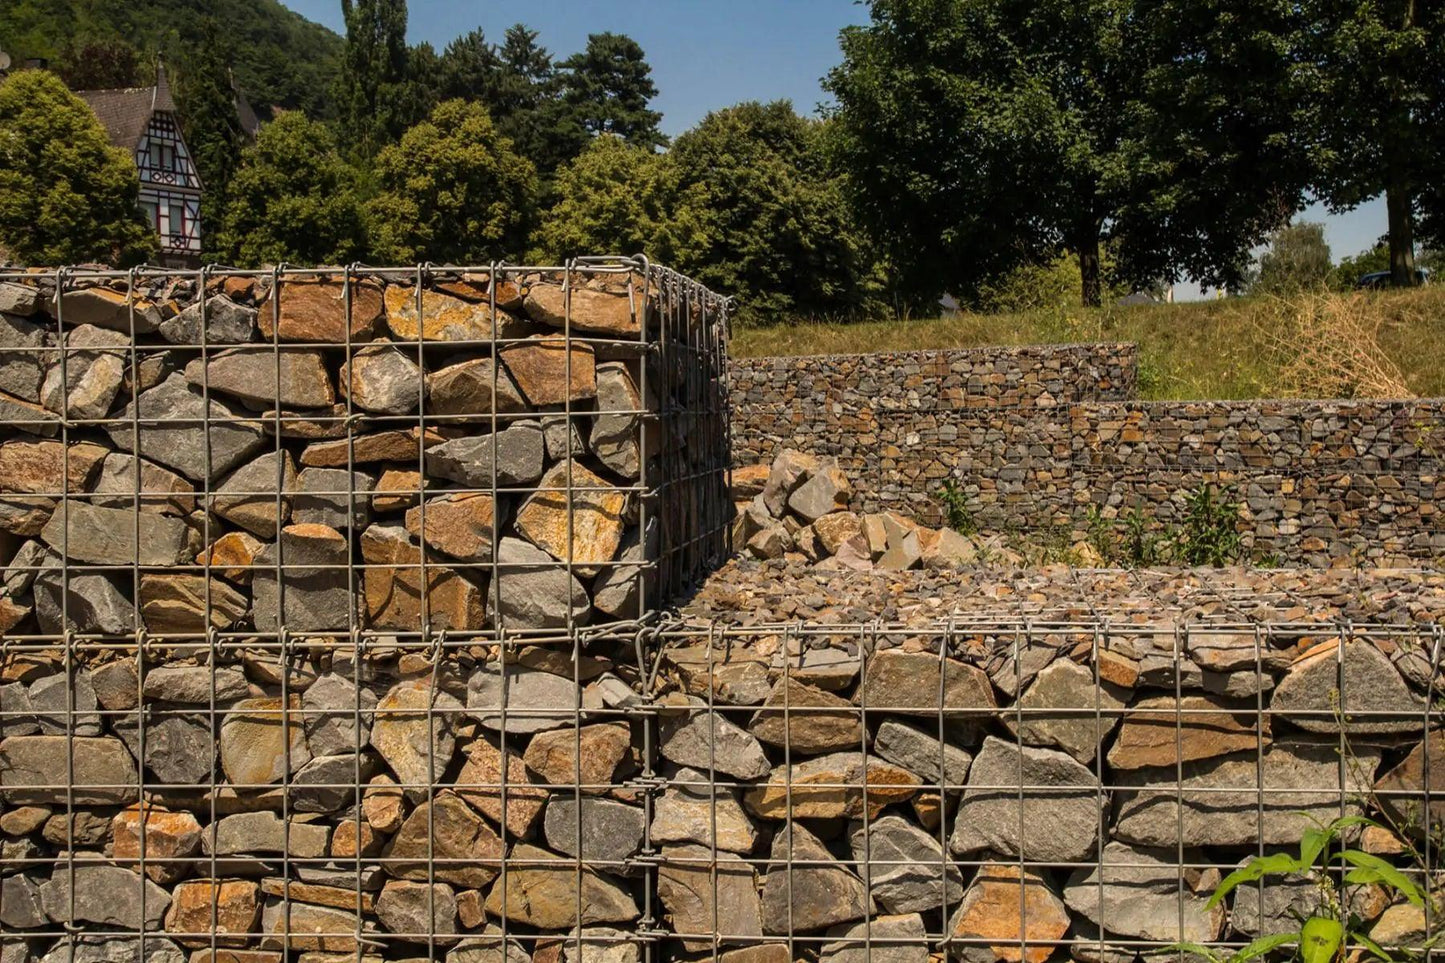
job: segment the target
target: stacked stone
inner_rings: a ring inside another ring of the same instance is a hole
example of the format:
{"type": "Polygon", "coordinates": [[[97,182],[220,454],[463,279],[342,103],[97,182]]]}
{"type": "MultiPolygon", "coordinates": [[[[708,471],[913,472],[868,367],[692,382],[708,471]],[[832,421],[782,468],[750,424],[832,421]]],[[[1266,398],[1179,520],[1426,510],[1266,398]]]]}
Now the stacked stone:
{"type": "MultiPolygon", "coordinates": [[[[1416,853],[1445,818],[1438,796],[1445,755],[1429,651],[1405,636],[1348,639],[1300,633],[1287,637],[1241,631],[1191,632],[1177,654],[1156,648],[1173,630],[1058,633],[888,632],[866,625],[852,631],[697,633],[661,656],[660,750],[665,788],[655,803],[650,840],[659,847],[658,893],[679,953],[709,951],[734,961],[805,959],[921,963],[946,955],[973,963],[1133,963],[1144,953],[1181,941],[1210,944],[1293,931],[1323,897],[1304,878],[1273,878],[1241,888],[1217,908],[1207,904],[1221,877],[1260,852],[1294,851],[1315,822],[1364,813],[1383,824],[1352,836],[1354,844],[1426,880],[1416,853]]],[[[1358,888],[1352,902],[1365,930],[1382,946],[1419,946],[1427,937],[1426,912],[1370,884],[1358,888]]]]}
{"type": "Polygon", "coordinates": [[[930,528],[896,512],[856,513],[849,510],[853,487],[835,459],[785,448],[770,464],[735,468],[731,476],[735,515],[732,531],[735,549],[754,559],[791,561],[821,571],[900,572],[918,568],[955,569],[987,560],[1002,561],[1013,554],[995,540],[966,536],[948,527],[930,528]]]}
{"type": "Polygon", "coordinates": [[[634,619],[702,571],[724,543],[726,442],[722,396],[722,303],[672,272],[607,262],[565,273],[523,269],[215,274],[142,276],[13,274],[0,279],[0,504],[0,631],[24,635],[101,634],[202,635],[208,631],[327,632],[548,631],[634,619]]]}
{"type": "Polygon", "coordinates": [[[586,955],[633,961],[619,933],[640,918],[644,880],[633,858],[643,845],[645,816],[640,793],[626,784],[638,772],[637,669],[603,654],[583,655],[538,648],[371,646],[359,650],[346,643],[282,658],[277,647],[220,647],[136,659],[103,647],[79,649],[70,665],[51,652],[7,655],[0,692],[0,950],[6,963],[183,963],[443,959],[452,963],[576,959],[578,938],[586,955]]]}

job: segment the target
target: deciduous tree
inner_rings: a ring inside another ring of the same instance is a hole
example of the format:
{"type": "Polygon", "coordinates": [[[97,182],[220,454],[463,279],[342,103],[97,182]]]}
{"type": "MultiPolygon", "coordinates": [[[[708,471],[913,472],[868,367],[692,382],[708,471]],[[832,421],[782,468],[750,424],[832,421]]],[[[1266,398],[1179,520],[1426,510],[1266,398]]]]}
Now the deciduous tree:
{"type": "Polygon", "coordinates": [[[405,0],[341,0],[346,36],[337,96],[345,132],[352,147],[360,156],[369,157],[394,140],[407,126],[409,107],[406,102],[408,82],[407,9],[405,0]]]}
{"type": "Polygon", "coordinates": [[[0,243],[20,262],[39,266],[97,261],[123,267],[141,261],[156,249],[155,235],[145,224],[138,207],[139,178],[130,151],[110,146],[107,135],[89,107],[67,89],[60,79],[47,71],[21,69],[0,83],[0,243]]]}
{"type": "Polygon", "coordinates": [[[611,134],[603,134],[592,140],[580,155],[557,171],[554,191],[558,199],[541,218],[534,242],[539,257],[555,262],[574,256],[606,253],[629,254],[652,253],[657,229],[666,218],[660,181],[663,158],[650,149],[634,146],[611,134]]]}
{"type": "Polygon", "coordinates": [[[380,192],[369,204],[368,213],[372,228],[373,256],[381,261],[410,262],[422,260],[475,264],[505,257],[517,257],[524,253],[537,183],[534,165],[514,152],[510,141],[499,133],[483,105],[453,99],[439,104],[428,119],[407,130],[398,144],[385,148],[375,160],[375,176],[380,192]]]}
{"type": "Polygon", "coordinates": [[[1332,260],[1330,248],[1324,237],[1324,224],[1315,222],[1301,222],[1280,228],[1272,235],[1268,249],[1261,254],[1257,273],[1248,287],[1251,293],[1274,294],[1290,294],[1305,290],[1325,287],[1332,272],[1332,260]]]}
{"type": "Polygon", "coordinates": [[[220,234],[211,243],[213,258],[243,267],[284,262],[301,265],[346,264],[365,254],[365,232],[355,170],[342,158],[329,129],[297,112],[287,112],[263,127],[254,143],[243,152],[240,167],[234,176],[220,234]]]}

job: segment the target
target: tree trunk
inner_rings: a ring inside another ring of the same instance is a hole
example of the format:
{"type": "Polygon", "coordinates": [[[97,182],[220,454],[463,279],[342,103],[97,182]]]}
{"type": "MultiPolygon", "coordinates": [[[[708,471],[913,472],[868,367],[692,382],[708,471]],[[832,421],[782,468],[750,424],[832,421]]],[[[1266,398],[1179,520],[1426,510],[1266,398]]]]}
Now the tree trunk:
{"type": "Polygon", "coordinates": [[[1386,205],[1387,209],[1391,284],[1395,287],[1410,287],[1417,283],[1414,249],[1411,201],[1410,194],[1397,177],[1392,176],[1386,188],[1386,205]]]}
{"type": "Polygon", "coordinates": [[[1091,224],[1080,229],[1074,240],[1073,245],[1078,255],[1081,273],[1081,291],[1083,305],[1089,307],[1099,307],[1102,301],[1102,289],[1099,232],[1097,225],[1091,224]]]}

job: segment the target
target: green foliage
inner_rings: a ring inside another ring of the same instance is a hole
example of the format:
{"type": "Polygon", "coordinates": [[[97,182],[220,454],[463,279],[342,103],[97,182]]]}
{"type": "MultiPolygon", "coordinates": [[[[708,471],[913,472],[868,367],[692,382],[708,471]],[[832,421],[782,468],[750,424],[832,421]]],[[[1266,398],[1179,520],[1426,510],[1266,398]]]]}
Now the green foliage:
{"type": "Polygon", "coordinates": [[[52,265],[97,261],[123,267],[143,260],[156,249],[155,237],[145,224],[138,207],[138,176],[129,150],[111,147],[105,132],[88,106],[68,91],[58,77],[45,71],[21,70],[0,83],[0,242],[21,264],[52,265]]]}
{"type": "Polygon", "coordinates": [[[474,265],[506,257],[519,257],[525,250],[532,205],[538,184],[532,163],[514,153],[511,142],[499,134],[483,106],[453,99],[437,106],[429,118],[408,130],[397,144],[385,148],[375,160],[375,176],[379,193],[368,203],[373,258],[383,262],[405,263],[426,260],[474,265]]]}
{"type": "MultiPolygon", "coordinates": [[[[269,116],[271,107],[303,110],[314,117],[335,117],[331,93],[338,69],[342,41],[334,32],[287,9],[279,0],[161,0],[130,0],[100,3],[90,0],[8,0],[0,5],[0,45],[19,61],[29,57],[45,57],[62,66],[72,61],[71,51],[95,43],[110,45],[119,40],[141,52],[138,74],[126,83],[147,82],[152,73],[147,62],[152,51],[164,54],[168,62],[183,62],[190,47],[200,42],[206,17],[196,15],[199,9],[222,24],[231,43],[237,82],[263,116],[269,116]]],[[[114,85],[123,75],[107,67],[105,76],[75,76],[80,89],[114,85]]]]}
{"type": "Polygon", "coordinates": [[[221,230],[213,239],[209,256],[218,261],[245,267],[284,262],[298,265],[347,264],[366,251],[363,216],[356,173],[340,155],[329,129],[297,112],[289,112],[263,127],[255,143],[246,149],[231,184],[221,230]]]}
{"type": "Polygon", "coordinates": [[[1290,105],[1289,7],[1250,0],[973,0],[874,0],[871,25],[843,31],[844,63],[829,75],[826,86],[837,97],[840,155],[857,188],[860,211],[889,252],[915,305],[930,304],[945,287],[965,296],[1020,264],[1052,263],[1064,248],[1080,253],[1083,303],[1101,301],[1100,240],[1115,240],[1120,277],[1138,287],[1185,273],[1208,284],[1233,283],[1242,275],[1250,248],[1298,207],[1306,171],[1290,105]]]}
{"type": "Polygon", "coordinates": [[[609,32],[589,35],[585,50],[561,63],[564,101],[578,126],[592,135],[613,134],[636,146],[657,147],[667,143],[658,126],[663,115],[647,107],[657,93],[642,47],[629,36],[609,32]]]}
{"type": "Polygon", "coordinates": [[[1117,538],[1112,521],[1106,518],[1101,508],[1096,505],[1091,505],[1086,514],[1086,540],[1100,562],[1109,563],[1118,557],[1117,538]]]}
{"type": "Polygon", "coordinates": [[[650,252],[654,236],[667,215],[661,208],[663,200],[659,184],[663,159],[648,148],[632,146],[616,136],[604,134],[595,138],[581,154],[557,172],[553,191],[558,199],[542,217],[533,241],[538,257],[553,263],[572,256],[606,253],[633,254],[650,252]]]}
{"type": "Polygon", "coordinates": [[[1300,222],[1279,228],[1271,237],[1269,247],[1260,257],[1258,271],[1248,287],[1251,294],[1288,295],[1325,286],[1329,280],[1333,269],[1330,249],[1324,237],[1324,224],[1315,222],[1300,222]]]}
{"type": "Polygon", "coordinates": [[[245,139],[235,107],[234,92],[231,85],[229,52],[216,21],[208,19],[202,31],[202,40],[192,48],[178,71],[175,92],[186,143],[196,164],[204,189],[202,214],[204,225],[203,236],[207,236],[218,227],[225,208],[230,183],[238,166],[245,139]]]}
{"type": "Polygon", "coordinates": [[[877,290],[869,245],[852,221],[841,182],[826,164],[826,125],[801,118],[785,100],[765,105],[753,101],[709,114],[699,125],[678,137],[666,156],[663,173],[669,216],[657,242],[660,257],[715,289],[738,297],[740,305],[738,319],[743,324],[782,318],[852,318],[869,311],[877,290]]]}
{"type": "Polygon", "coordinates": [[[361,157],[371,158],[384,146],[395,141],[413,118],[411,102],[417,93],[409,83],[408,47],[406,43],[407,9],[405,0],[342,0],[342,11],[346,26],[346,37],[336,98],[341,107],[343,130],[350,146],[361,157]]]}
{"type": "Polygon", "coordinates": [[[969,506],[967,494],[954,478],[947,478],[934,496],[943,506],[947,526],[961,534],[968,535],[976,534],[977,529],[976,522],[969,506]]]}
{"type": "Polygon", "coordinates": [[[1349,946],[1361,946],[1386,963],[1397,958],[1370,938],[1364,930],[1366,923],[1353,910],[1352,891],[1361,886],[1381,886],[1393,900],[1403,899],[1417,907],[1423,907],[1427,895],[1404,872],[1377,856],[1346,846],[1343,840],[1349,831],[1379,824],[1363,816],[1345,816],[1326,825],[1309,817],[1316,824],[1302,833],[1297,855],[1285,851],[1256,857],[1221,880],[1206,905],[1213,910],[1237,887],[1271,877],[1303,877],[1322,894],[1320,901],[1296,931],[1263,937],[1232,953],[1224,954],[1195,943],[1179,943],[1166,949],[1195,953],[1215,963],[1243,963],[1293,945],[1301,963],[1334,963],[1349,946]]]}
{"type": "Polygon", "coordinates": [[[1132,568],[1137,568],[1154,566],[1162,563],[1164,559],[1161,537],[1150,529],[1149,520],[1141,505],[1135,505],[1124,517],[1123,555],[1127,565],[1132,568]]]}
{"type": "Polygon", "coordinates": [[[139,86],[155,75],[149,65],[142,67],[142,57],[133,44],[117,36],[81,40],[71,37],[63,45],[52,67],[71,90],[91,90],[112,89],[139,86]]]}
{"type": "Polygon", "coordinates": [[[1390,270],[1390,253],[1387,239],[1383,239],[1372,248],[1355,255],[1343,258],[1332,271],[1328,281],[1329,287],[1335,290],[1346,291],[1355,289],[1362,275],[1390,270]]]}
{"type": "Polygon", "coordinates": [[[1231,500],[1232,489],[1226,487],[1217,489],[1212,483],[1206,483],[1184,496],[1185,514],[1181,525],[1171,538],[1173,552],[1179,561],[1190,566],[1206,566],[1221,567],[1239,562],[1244,552],[1238,529],[1240,510],[1239,504],[1231,500]]]}
{"type": "MultiPolygon", "coordinates": [[[[1066,251],[1051,261],[1019,264],[1003,275],[984,279],[976,288],[970,301],[970,307],[980,312],[1016,312],[1050,308],[1063,309],[1082,307],[1082,275],[1079,256],[1075,252],[1066,251]]],[[[1107,248],[1101,252],[1103,296],[1107,301],[1129,294],[1127,286],[1111,283],[1112,259],[1107,248]]]]}

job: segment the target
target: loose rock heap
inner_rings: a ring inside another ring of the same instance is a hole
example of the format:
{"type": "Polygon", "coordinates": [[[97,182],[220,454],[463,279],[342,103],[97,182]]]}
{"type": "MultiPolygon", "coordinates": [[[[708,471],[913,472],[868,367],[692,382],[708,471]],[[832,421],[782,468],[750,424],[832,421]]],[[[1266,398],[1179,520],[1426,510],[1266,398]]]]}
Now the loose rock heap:
{"type": "Polygon", "coordinates": [[[848,510],[853,487],[835,460],[790,449],[781,451],[770,465],[753,465],[733,469],[732,492],[736,514],[733,526],[734,548],[757,560],[783,559],[830,571],[904,571],[917,568],[952,569],[1010,554],[994,540],[963,535],[949,528],[931,529],[895,512],[858,514],[848,510]]]}
{"type": "Polygon", "coordinates": [[[707,295],[672,274],[647,276],[613,264],[571,273],[437,271],[417,283],[417,273],[209,275],[203,292],[198,273],[129,279],[77,272],[58,290],[54,274],[11,274],[0,285],[0,631],[21,634],[202,634],[209,630],[388,631],[546,630],[635,618],[643,591],[655,598],[694,578],[722,545],[725,434],[719,418],[721,353],[707,350],[723,317],[702,312],[707,295]],[[672,559],[658,583],[650,565],[665,554],[672,559]]]}

